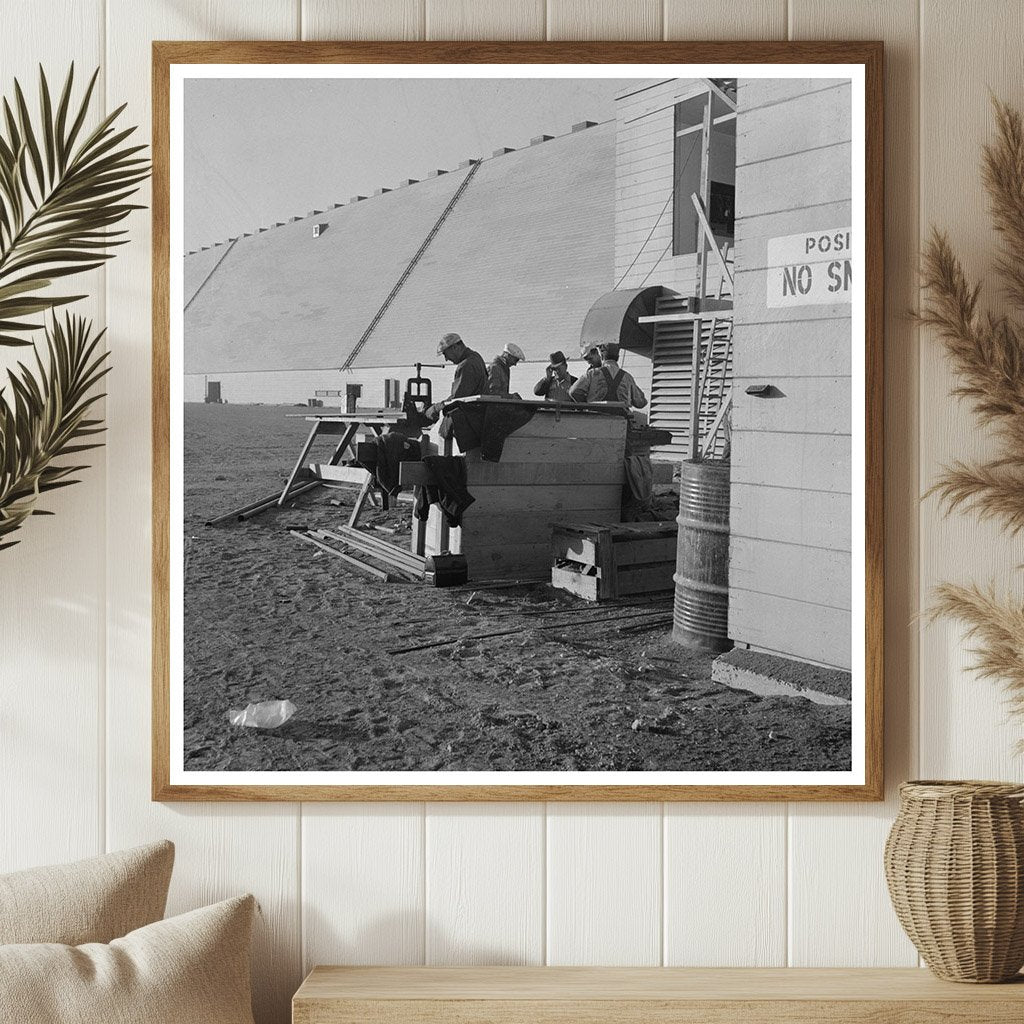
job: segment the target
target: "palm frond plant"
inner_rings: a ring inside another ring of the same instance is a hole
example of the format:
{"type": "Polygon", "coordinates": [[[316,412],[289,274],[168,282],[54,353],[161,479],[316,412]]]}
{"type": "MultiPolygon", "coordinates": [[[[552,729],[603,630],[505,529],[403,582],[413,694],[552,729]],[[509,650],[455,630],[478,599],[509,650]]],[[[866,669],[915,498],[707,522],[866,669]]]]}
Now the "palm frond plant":
{"type": "Polygon", "coordinates": [[[136,129],[117,127],[123,104],[88,131],[86,123],[99,72],[95,70],[78,101],[74,101],[74,67],[72,63],[55,104],[44,71],[39,68],[38,115],[33,119],[19,81],[14,80],[13,101],[3,98],[0,128],[0,348],[34,346],[33,332],[44,330],[45,360],[40,354],[7,370],[8,386],[0,389],[0,550],[15,544],[11,536],[31,514],[46,514],[37,504],[41,493],[76,482],[73,475],[87,467],[58,461],[98,447],[103,423],[89,413],[102,396],[94,389],[109,369],[99,348],[103,334],[79,316],[55,317],[54,310],[87,296],[54,293],[54,281],[99,268],[114,255],[107,249],[126,243],[126,232],[115,227],[140,206],[129,201],[150,173],[144,146],[126,144],[136,129]]]}
{"type": "Polygon", "coordinates": [[[16,542],[7,538],[32,514],[47,514],[35,506],[40,494],[77,482],[72,475],[88,467],[84,465],[55,464],[58,457],[78,454],[101,446],[93,438],[102,431],[101,420],[87,416],[102,394],[95,391],[95,386],[109,370],[105,351],[96,352],[104,332],[94,333],[91,323],[66,313],[63,324],[55,318],[45,331],[48,359],[44,365],[37,352],[34,370],[21,363],[8,373],[12,396],[11,402],[0,402],[0,551],[16,542]]]}
{"type": "MultiPolygon", "coordinates": [[[[946,234],[935,230],[923,252],[924,284],[927,300],[918,320],[935,330],[944,345],[959,382],[952,393],[969,401],[977,420],[993,432],[997,446],[991,457],[972,462],[957,461],[943,470],[927,494],[936,494],[946,515],[957,509],[999,522],[1011,538],[1024,531],[1024,325],[1018,318],[979,308],[981,286],[968,277],[946,234]]],[[[994,589],[943,583],[937,589],[932,615],[953,617],[967,624],[968,635],[975,643],[975,668],[981,676],[1001,679],[1009,689],[1013,709],[1024,714],[1024,605],[1010,595],[1000,597],[994,589]]],[[[993,99],[998,136],[983,152],[983,181],[1001,244],[994,266],[1011,306],[1024,309],[1024,123],[1018,111],[993,99]]]]}

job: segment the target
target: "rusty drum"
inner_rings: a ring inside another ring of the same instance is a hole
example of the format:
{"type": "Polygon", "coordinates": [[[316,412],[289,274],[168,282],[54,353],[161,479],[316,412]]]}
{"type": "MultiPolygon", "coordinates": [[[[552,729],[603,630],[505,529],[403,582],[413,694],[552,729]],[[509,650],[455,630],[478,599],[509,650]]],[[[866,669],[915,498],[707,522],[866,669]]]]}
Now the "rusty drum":
{"type": "Polygon", "coordinates": [[[732,645],[728,638],[728,572],[729,550],[730,471],[729,460],[684,461],[680,474],[680,495],[673,623],[673,639],[679,643],[714,652],[727,651],[732,645]]]}

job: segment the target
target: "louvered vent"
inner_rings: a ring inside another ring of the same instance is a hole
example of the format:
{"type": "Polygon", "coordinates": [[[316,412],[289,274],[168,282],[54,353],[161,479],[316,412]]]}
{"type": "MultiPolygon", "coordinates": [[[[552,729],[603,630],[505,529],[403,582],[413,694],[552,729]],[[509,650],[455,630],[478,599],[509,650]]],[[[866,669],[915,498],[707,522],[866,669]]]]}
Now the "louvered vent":
{"type": "MultiPolygon", "coordinates": [[[[688,458],[688,450],[691,398],[694,321],[659,323],[655,325],[652,356],[653,361],[650,421],[652,426],[673,432],[673,444],[655,449],[658,454],[680,460],[688,458]]],[[[732,321],[722,319],[714,323],[713,340],[711,319],[702,321],[701,351],[703,356],[703,371],[706,375],[702,390],[701,437],[705,437],[711,427],[732,380],[732,321]],[[711,341],[710,364],[707,348],[711,341]]],[[[686,297],[663,297],[656,300],[656,314],[684,313],[692,310],[694,299],[686,297]]],[[[714,455],[723,455],[726,438],[721,430],[715,442],[714,455]]]]}

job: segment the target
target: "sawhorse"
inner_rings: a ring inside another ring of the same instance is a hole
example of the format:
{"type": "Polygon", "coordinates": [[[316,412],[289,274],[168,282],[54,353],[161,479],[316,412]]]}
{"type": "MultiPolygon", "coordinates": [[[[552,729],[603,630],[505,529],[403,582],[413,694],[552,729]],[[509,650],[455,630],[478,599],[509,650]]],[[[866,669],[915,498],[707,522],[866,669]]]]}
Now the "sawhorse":
{"type": "MultiPolygon", "coordinates": [[[[313,445],[318,436],[335,436],[340,438],[327,465],[336,466],[342,461],[346,449],[351,449],[352,455],[356,455],[354,442],[357,433],[361,427],[369,428],[378,436],[383,435],[384,429],[405,422],[405,414],[400,411],[381,410],[376,412],[346,414],[338,413],[303,417],[312,422],[312,427],[277,502],[278,507],[283,507],[298,484],[306,480],[306,462],[313,445]]],[[[349,520],[349,527],[355,526],[366,503],[374,494],[376,487],[373,474],[369,473],[361,488],[349,520]]]]}

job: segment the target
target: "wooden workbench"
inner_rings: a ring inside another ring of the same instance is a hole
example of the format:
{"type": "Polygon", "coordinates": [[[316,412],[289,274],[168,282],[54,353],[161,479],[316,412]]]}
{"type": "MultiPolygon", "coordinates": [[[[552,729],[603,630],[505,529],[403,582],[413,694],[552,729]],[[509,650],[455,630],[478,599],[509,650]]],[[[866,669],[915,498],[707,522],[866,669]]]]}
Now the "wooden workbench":
{"type": "Polygon", "coordinates": [[[924,969],[856,969],[764,968],[742,969],[551,967],[382,968],[325,966],[314,968],[293,999],[293,1024],[523,1024],[790,1024],[1007,1024],[1024,1020],[1024,981],[998,985],[974,985],[943,982],[924,969]]]}
{"type": "Polygon", "coordinates": [[[406,416],[401,410],[380,409],[376,410],[357,410],[352,413],[330,410],[318,413],[288,414],[288,418],[302,418],[313,424],[277,502],[278,506],[283,507],[289,499],[295,487],[310,479],[362,483],[361,488],[349,520],[349,526],[354,528],[374,486],[372,475],[363,469],[344,467],[340,465],[347,448],[354,457],[357,432],[363,427],[379,435],[406,422],[406,416]],[[327,462],[307,465],[306,461],[317,438],[326,436],[338,437],[333,453],[327,462]]]}

